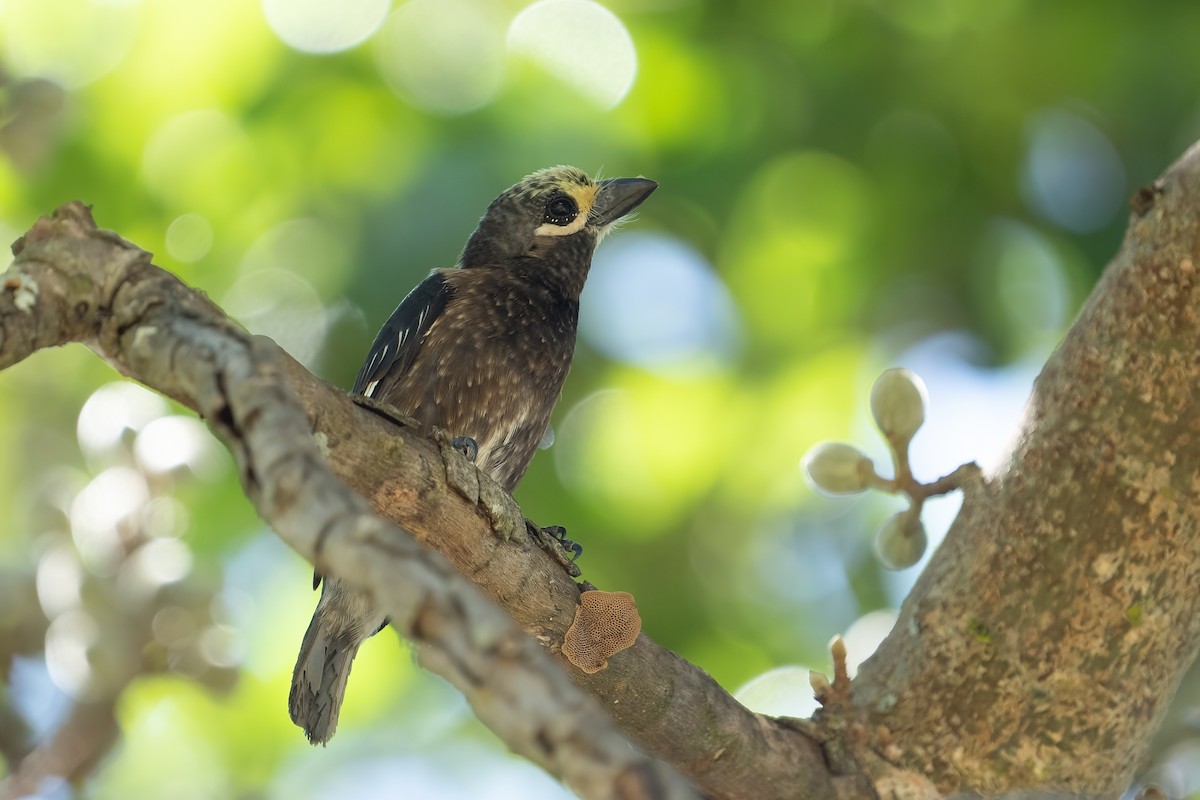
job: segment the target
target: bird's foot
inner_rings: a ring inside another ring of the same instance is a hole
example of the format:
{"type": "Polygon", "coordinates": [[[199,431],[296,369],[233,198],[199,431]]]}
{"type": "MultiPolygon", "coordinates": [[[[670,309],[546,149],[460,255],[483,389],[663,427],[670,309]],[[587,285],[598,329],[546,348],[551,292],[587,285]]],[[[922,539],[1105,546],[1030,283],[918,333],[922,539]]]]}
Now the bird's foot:
{"type": "Polygon", "coordinates": [[[475,463],[478,453],[478,444],[473,438],[467,437],[455,437],[450,442],[451,446],[466,457],[470,462],[475,463]]]}
{"type": "Polygon", "coordinates": [[[453,437],[444,429],[434,426],[429,434],[437,445],[445,467],[447,485],[464,498],[473,503],[480,502],[480,471],[476,461],[478,454],[478,445],[474,439],[467,437],[453,437]]]}
{"type": "Polygon", "coordinates": [[[565,526],[548,526],[542,529],[549,535],[565,550],[573,554],[571,560],[573,563],[582,555],[583,549],[581,544],[567,538],[565,526]]]}
{"type": "Polygon", "coordinates": [[[565,528],[558,526],[541,527],[530,520],[526,520],[526,526],[530,534],[542,549],[555,558],[571,577],[578,577],[582,574],[579,566],[575,563],[582,553],[583,549],[582,545],[567,538],[565,528]]]}

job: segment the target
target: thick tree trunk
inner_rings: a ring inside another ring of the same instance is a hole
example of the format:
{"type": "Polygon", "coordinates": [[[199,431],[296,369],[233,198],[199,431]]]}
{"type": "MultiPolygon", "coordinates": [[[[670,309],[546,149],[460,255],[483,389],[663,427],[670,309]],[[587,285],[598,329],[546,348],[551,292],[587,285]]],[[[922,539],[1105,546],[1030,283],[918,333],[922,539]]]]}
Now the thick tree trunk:
{"type": "Polygon", "coordinates": [[[1185,671],[1195,660],[1200,643],[1200,299],[1196,266],[1200,261],[1200,147],[1194,147],[1157,182],[1138,193],[1125,242],[1070,331],[1036,382],[1018,444],[1001,474],[967,492],[960,515],[904,605],[894,632],[861,670],[853,686],[853,716],[865,723],[869,744],[948,789],[966,787],[985,792],[1034,788],[1115,797],[1131,783],[1185,671]]]}

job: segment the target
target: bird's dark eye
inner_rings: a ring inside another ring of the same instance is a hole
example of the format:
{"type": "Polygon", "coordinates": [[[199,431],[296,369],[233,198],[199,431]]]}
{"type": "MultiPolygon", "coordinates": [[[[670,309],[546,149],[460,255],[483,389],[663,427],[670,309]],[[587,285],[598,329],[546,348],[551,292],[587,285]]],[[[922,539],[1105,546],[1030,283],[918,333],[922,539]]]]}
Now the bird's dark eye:
{"type": "Polygon", "coordinates": [[[573,199],[564,195],[560,195],[551,199],[547,204],[544,215],[545,221],[558,226],[566,226],[574,220],[578,212],[577,206],[573,199]]]}

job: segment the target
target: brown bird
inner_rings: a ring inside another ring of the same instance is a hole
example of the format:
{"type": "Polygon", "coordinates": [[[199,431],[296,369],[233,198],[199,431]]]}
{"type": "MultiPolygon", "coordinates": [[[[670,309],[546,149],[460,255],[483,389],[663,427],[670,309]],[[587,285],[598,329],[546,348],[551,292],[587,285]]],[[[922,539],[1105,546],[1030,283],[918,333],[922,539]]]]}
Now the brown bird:
{"type": "MultiPolygon", "coordinates": [[[[402,301],[377,335],[353,387],[353,392],[381,401],[418,420],[427,436],[435,427],[449,432],[502,487],[511,492],[524,474],[545,431],[573,358],[580,297],[596,246],[616,222],[634,209],[658,186],[644,177],[594,181],[577,168],[561,166],[535,172],[494,199],[465,246],[456,268],[435,270],[402,301]]],[[[335,730],[351,664],[360,644],[387,624],[385,614],[333,577],[327,580],[300,649],[289,698],[289,714],[313,744],[328,742],[335,730]]]]}

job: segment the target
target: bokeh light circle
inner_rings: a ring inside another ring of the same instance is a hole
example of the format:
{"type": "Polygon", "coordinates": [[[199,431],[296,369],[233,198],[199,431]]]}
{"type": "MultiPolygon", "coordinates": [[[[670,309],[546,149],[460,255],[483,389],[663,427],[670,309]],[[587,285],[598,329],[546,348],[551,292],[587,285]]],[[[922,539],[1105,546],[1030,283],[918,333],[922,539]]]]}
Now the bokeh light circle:
{"type": "Polygon", "coordinates": [[[801,150],[779,156],[761,167],[742,191],[732,220],[724,234],[720,265],[753,336],[783,346],[829,334],[831,326],[843,324],[850,304],[862,289],[852,284],[856,272],[848,267],[862,257],[859,251],[871,235],[878,197],[874,186],[859,166],[836,155],[816,150],[801,150]]]}
{"type": "Polygon", "coordinates": [[[259,236],[247,250],[239,267],[239,273],[246,274],[265,269],[284,269],[306,281],[321,297],[334,297],[343,293],[343,283],[352,267],[351,261],[355,248],[347,237],[327,220],[302,217],[284,221],[259,236]]]}
{"type": "Polygon", "coordinates": [[[207,255],[213,242],[213,228],[205,216],[195,213],[188,213],[176,218],[169,226],[166,232],[165,241],[168,253],[177,260],[186,263],[195,262],[207,255]]]}
{"type": "Polygon", "coordinates": [[[81,605],[82,600],[83,570],[76,553],[70,546],[60,545],[47,551],[39,560],[36,575],[36,588],[40,606],[49,619],[81,605]]]}
{"type": "Polygon", "coordinates": [[[126,431],[140,431],[150,422],[168,413],[168,406],[163,398],[141,386],[128,381],[115,381],[96,390],[83,405],[77,421],[77,436],[80,447],[89,458],[104,458],[110,456],[114,450],[120,447],[126,431]]]}
{"type": "Polygon", "coordinates": [[[1076,305],[1060,246],[1036,228],[1011,219],[997,219],[990,223],[978,241],[971,275],[988,314],[1006,327],[1013,352],[1043,354],[1061,335],[1076,305]]]}
{"type": "Polygon", "coordinates": [[[614,359],[651,369],[719,363],[732,359],[740,340],[739,323],[731,294],[700,253],[678,240],[654,234],[637,233],[622,236],[599,250],[581,301],[581,333],[589,344],[614,359]]]}
{"type": "Polygon", "coordinates": [[[155,538],[138,549],[133,556],[133,566],[138,578],[147,586],[159,586],[175,582],[185,577],[192,569],[193,561],[190,549],[181,540],[173,538],[155,538]]]}
{"type": "Polygon", "coordinates": [[[238,280],[222,299],[222,307],[252,333],[268,336],[281,346],[294,358],[307,366],[313,365],[323,346],[328,325],[328,318],[321,299],[308,282],[290,271],[279,269],[265,269],[249,273],[238,280]]]}
{"type": "Polygon", "coordinates": [[[150,498],[149,488],[143,475],[130,467],[119,466],[107,469],[92,479],[73,501],[69,513],[72,534],[83,565],[96,575],[108,576],[118,564],[124,551],[124,542],[121,532],[122,527],[133,523],[150,498]]]}
{"type": "Polygon", "coordinates": [[[339,0],[335,3],[324,0],[262,0],[263,11],[269,26],[286,44],[300,51],[323,54],[336,52],[356,46],[371,36],[383,23],[391,4],[391,0],[339,0]]]}
{"type": "Polygon", "coordinates": [[[134,443],[133,452],[140,467],[150,473],[165,474],[186,467],[200,474],[213,474],[218,458],[217,444],[206,427],[194,417],[179,415],[167,415],[151,421],[138,434],[134,443]]]}
{"type": "Polygon", "coordinates": [[[83,610],[76,609],[59,615],[52,620],[45,635],[45,651],[46,665],[50,678],[59,689],[75,698],[89,698],[93,673],[87,652],[101,641],[101,631],[94,619],[83,610]]]}
{"type": "Polygon", "coordinates": [[[609,10],[591,0],[543,0],[526,7],[513,21],[508,32],[508,45],[511,51],[525,55],[553,75],[576,88],[602,108],[613,108],[624,98],[632,86],[637,72],[637,56],[632,38],[622,21],[609,10]]]}
{"type": "Polygon", "coordinates": [[[387,20],[377,38],[377,64],[384,79],[395,92],[410,103],[430,111],[453,114],[463,113],[487,103],[499,89],[503,68],[503,27],[488,5],[467,0],[410,0],[395,11],[387,20]]]}
{"type": "Polygon", "coordinates": [[[734,692],[734,697],[753,712],[774,716],[786,716],[800,718],[808,717],[819,708],[810,681],[810,668],[797,665],[787,665],[772,669],[748,681],[734,692]]]}
{"type": "Polygon", "coordinates": [[[7,64],[16,74],[35,75],[48,78],[68,89],[78,88],[101,77],[120,64],[134,43],[138,30],[141,4],[135,0],[100,2],[85,0],[39,0],[0,4],[0,29],[3,33],[3,50],[7,64]]]}
{"type": "Polygon", "coordinates": [[[241,207],[245,200],[234,191],[241,181],[253,178],[261,167],[254,146],[239,120],[218,109],[202,108],[187,111],[170,117],[157,127],[147,140],[142,153],[142,178],[147,188],[168,201],[185,207],[211,209],[241,207]]]}
{"type": "Polygon", "coordinates": [[[1078,233],[1095,231],[1107,225],[1122,209],[1126,194],[1126,174],[1124,165],[1113,143],[1099,128],[1076,114],[1060,109],[1051,109],[1035,115],[1028,124],[1028,150],[1022,176],[1022,187],[1028,204],[1041,215],[1063,228],[1078,233]]]}
{"type": "Polygon", "coordinates": [[[843,636],[847,654],[847,667],[851,677],[855,676],[860,665],[872,656],[894,627],[898,617],[898,612],[891,609],[880,609],[868,613],[860,617],[848,628],[843,636]]]}

